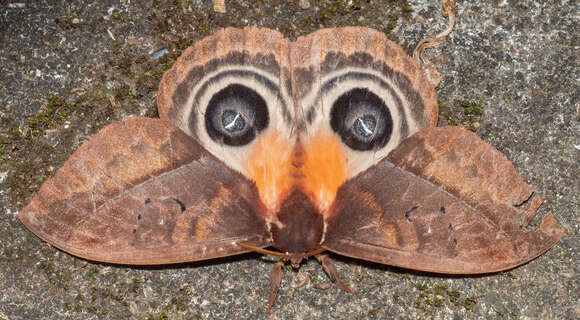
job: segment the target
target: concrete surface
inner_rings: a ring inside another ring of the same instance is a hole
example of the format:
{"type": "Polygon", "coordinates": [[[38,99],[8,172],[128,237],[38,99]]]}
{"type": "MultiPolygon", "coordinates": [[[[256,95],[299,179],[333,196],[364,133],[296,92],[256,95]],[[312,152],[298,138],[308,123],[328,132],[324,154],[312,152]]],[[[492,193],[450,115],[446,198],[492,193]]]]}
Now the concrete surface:
{"type": "Polygon", "coordinates": [[[438,1],[266,1],[226,1],[226,14],[213,12],[211,1],[148,1],[110,0],[89,4],[85,1],[44,1],[4,0],[0,7],[0,319],[355,319],[378,318],[417,319],[580,319],[578,275],[580,112],[578,86],[579,7],[575,1],[467,1],[458,3],[458,23],[443,47],[428,52],[444,79],[438,88],[439,101],[445,104],[439,124],[454,123],[474,128],[480,136],[505,154],[522,175],[547,200],[540,213],[552,211],[568,233],[552,250],[532,262],[508,272],[474,277],[453,277],[430,275],[335,256],[341,277],[357,291],[354,295],[341,292],[335,285],[324,291],[315,287],[328,280],[315,260],[310,261],[297,272],[287,270],[272,315],[265,315],[271,259],[251,254],[223,260],[149,268],[97,264],[72,257],[47,245],[25,229],[17,219],[17,212],[31,199],[44,179],[50,176],[82,142],[101,127],[130,115],[156,116],[155,95],[160,76],[189,44],[226,26],[256,25],[277,29],[293,39],[322,27],[364,25],[384,31],[410,53],[418,41],[445,28],[438,1]],[[463,109],[471,104],[483,109],[483,116],[467,117],[463,109]]]}

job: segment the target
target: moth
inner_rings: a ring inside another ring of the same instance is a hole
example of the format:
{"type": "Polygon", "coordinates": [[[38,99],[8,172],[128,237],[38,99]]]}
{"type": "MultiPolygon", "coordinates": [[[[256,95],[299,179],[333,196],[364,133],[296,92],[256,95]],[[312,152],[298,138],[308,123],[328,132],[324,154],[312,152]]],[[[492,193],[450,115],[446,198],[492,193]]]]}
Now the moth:
{"type": "Polygon", "coordinates": [[[18,215],[23,224],[38,237],[66,252],[85,259],[110,263],[140,265],[168,264],[218,258],[254,251],[280,256],[272,271],[268,310],[273,305],[282,277],[282,266],[286,261],[296,268],[307,258],[316,256],[331,279],[344,290],[351,291],[339,278],[336,269],[323,251],[394,266],[443,274],[476,274],[496,272],[516,267],[544,253],[561,239],[562,231],[552,214],[548,212],[535,230],[526,229],[542,201],[503,155],[472,133],[459,127],[436,127],[438,112],[437,95],[417,63],[382,33],[362,26],[321,30],[292,42],[279,33],[265,28],[223,29],[188,48],[161,80],[157,100],[160,119],[132,118],[107,126],[82,145],[42,187],[30,203],[18,215]]]}

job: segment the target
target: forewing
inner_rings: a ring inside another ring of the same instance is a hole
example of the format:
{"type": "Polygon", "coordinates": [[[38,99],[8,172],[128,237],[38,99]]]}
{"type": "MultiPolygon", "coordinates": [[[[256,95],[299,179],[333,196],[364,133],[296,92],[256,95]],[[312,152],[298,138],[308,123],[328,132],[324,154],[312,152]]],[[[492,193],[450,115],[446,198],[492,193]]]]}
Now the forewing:
{"type": "Polygon", "coordinates": [[[132,118],[106,127],[79,148],[55,175],[44,183],[36,196],[19,214],[20,220],[35,234],[52,245],[79,257],[105,262],[128,264],[165,264],[208,259],[236,254],[248,251],[236,245],[236,240],[262,248],[270,244],[270,238],[263,217],[263,209],[255,185],[240,174],[228,168],[202,148],[191,138],[164,120],[143,118],[132,118]]]}
{"type": "Polygon", "coordinates": [[[531,197],[533,191],[520,177],[510,162],[500,153],[472,133],[458,127],[427,128],[406,140],[384,160],[347,182],[340,188],[327,220],[327,232],[323,247],[344,255],[401,267],[439,273],[462,274],[488,273],[508,269],[524,263],[542,254],[554,245],[563,234],[551,213],[546,215],[537,230],[525,230],[541,201],[538,197],[531,200],[527,210],[516,207],[531,197]]]}

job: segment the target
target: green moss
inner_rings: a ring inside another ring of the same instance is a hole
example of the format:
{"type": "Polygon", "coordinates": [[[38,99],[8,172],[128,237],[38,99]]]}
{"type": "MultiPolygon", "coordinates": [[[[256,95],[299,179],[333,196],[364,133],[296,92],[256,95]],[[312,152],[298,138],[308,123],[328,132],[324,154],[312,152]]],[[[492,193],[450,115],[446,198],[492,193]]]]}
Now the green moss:
{"type": "Polygon", "coordinates": [[[60,167],[72,151],[70,147],[74,142],[79,133],[90,133],[109,123],[117,112],[135,108],[136,103],[132,94],[126,85],[118,88],[119,92],[106,90],[101,84],[70,101],[58,95],[48,93],[42,107],[36,114],[28,116],[22,129],[19,121],[7,119],[2,119],[2,125],[0,131],[0,158],[8,170],[9,174],[5,181],[9,189],[9,201],[16,207],[20,207],[29,200],[35,190],[37,190],[41,182],[54,174],[56,168],[60,167]],[[115,109],[102,107],[108,105],[110,96],[114,97],[119,106],[115,109]],[[12,160],[4,163],[7,158],[12,160]]]}
{"type": "Polygon", "coordinates": [[[460,295],[459,291],[455,290],[447,290],[447,294],[450,302],[454,303],[457,302],[457,301],[460,296],[460,295]]]}
{"type": "Polygon", "coordinates": [[[444,103],[439,103],[439,108],[440,112],[439,121],[440,125],[462,126],[468,130],[475,132],[481,123],[483,116],[483,104],[474,101],[466,100],[454,101],[452,104],[448,105],[444,103]]]}
{"type": "Polygon", "coordinates": [[[464,109],[464,113],[467,115],[473,114],[478,115],[482,115],[483,113],[483,105],[482,103],[478,103],[474,101],[463,101],[462,100],[461,105],[464,109]]]}
{"type": "Polygon", "coordinates": [[[475,298],[471,297],[469,297],[465,299],[464,304],[465,309],[466,309],[473,312],[474,311],[474,307],[477,302],[475,298]]]}
{"type": "Polygon", "coordinates": [[[446,285],[442,285],[438,283],[436,283],[434,287],[434,293],[438,295],[442,294],[444,292],[448,289],[448,286],[446,285]]]}
{"type": "MultiPolygon", "coordinates": [[[[461,306],[468,310],[473,311],[474,307],[477,302],[474,297],[469,297],[461,300],[461,293],[457,290],[449,289],[447,285],[439,283],[432,283],[428,280],[424,280],[416,282],[416,285],[418,292],[413,304],[416,308],[424,311],[430,314],[430,308],[439,308],[448,305],[461,306]]],[[[395,298],[400,297],[396,293],[395,298]]]]}
{"type": "Polygon", "coordinates": [[[432,300],[433,302],[433,306],[438,307],[438,308],[443,306],[444,304],[444,299],[441,297],[437,297],[437,296],[432,300]]]}
{"type": "Polygon", "coordinates": [[[161,307],[161,311],[156,314],[152,313],[148,314],[147,319],[201,319],[199,315],[192,313],[188,311],[188,304],[190,303],[191,299],[189,290],[186,288],[182,288],[176,292],[169,303],[161,307]]]}
{"type": "Polygon", "coordinates": [[[429,280],[426,280],[417,285],[417,288],[421,291],[427,290],[429,287],[429,280]]]}
{"type": "Polygon", "coordinates": [[[163,69],[165,68],[158,68],[160,69],[153,70],[151,73],[151,75],[155,78],[159,80],[162,76],[165,70],[163,69]]]}

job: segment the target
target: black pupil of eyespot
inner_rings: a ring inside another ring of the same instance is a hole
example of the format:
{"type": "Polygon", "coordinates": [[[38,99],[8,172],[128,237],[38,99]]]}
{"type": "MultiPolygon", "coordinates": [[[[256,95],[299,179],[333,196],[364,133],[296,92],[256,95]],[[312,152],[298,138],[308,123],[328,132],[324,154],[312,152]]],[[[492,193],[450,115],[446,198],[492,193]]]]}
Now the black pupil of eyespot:
{"type": "Polygon", "coordinates": [[[250,88],[240,84],[230,84],[216,93],[212,96],[205,111],[205,120],[206,130],[210,138],[217,142],[232,146],[240,146],[245,145],[254,140],[257,134],[268,126],[269,118],[267,104],[260,94],[250,88]]]}
{"type": "Polygon", "coordinates": [[[246,123],[243,117],[239,112],[230,110],[225,110],[222,115],[222,126],[226,131],[231,132],[241,131],[246,127],[246,123]]]}
{"type": "Polygon", "coordinates": [[[393,123],[389,109],[383,100],[369,89],[363,88],[354,88],[344,93],[333,103],[330,114],[330,124],[333,131],[340,135],[343,142],[353,150],[362,151],[377,149],[384,147],[388,142],[392,132],[393,123]]]}
{"type": "Polygon", "coordinates": [[[376,121],[375,117],[371,115],[366,114],[356,119],[353,125],[353,129],[355,133],[363,137],[369,137],[373,135],[375,131],[376,127],[376,121]]]}

